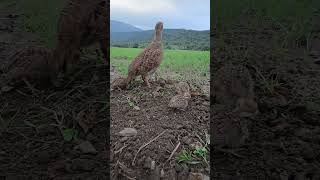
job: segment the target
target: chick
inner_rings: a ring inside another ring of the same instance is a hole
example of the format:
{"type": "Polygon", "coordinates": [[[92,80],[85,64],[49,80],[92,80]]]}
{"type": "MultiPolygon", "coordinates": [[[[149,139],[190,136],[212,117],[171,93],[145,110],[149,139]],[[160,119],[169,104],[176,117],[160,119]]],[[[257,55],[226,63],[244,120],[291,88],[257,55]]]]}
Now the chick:
{"type": "Polygon", "coordinates": [[[122,89],[126,88],[127,85],[126,78],[122,76],[118,76],[120,77],[117,77],[113,80],[111,84],[111,88],[112,90],[115,89],[122,89]]]}
{"type": "Polygon", "coordinates": [[[3,75],[1,80],[1,84],[2,88],[9,86],[17,86],[27,82],[27,83],[31,82],[40,85],[45,85],[49,84],[52,73],[52,67],[51,69],[52,61],[52,51],[48,49],[43,47],[32,46],[27,48],[18,49],[12,56],[8,57],[10,63],[6,69],[3,75]]]}
{"type": "Polygon", "coordinates": [[[189,85],[187,83],[183,82],[178,82],[180,83],[176,84],[176,90],[178,94],[171,98],[169,102],[169,107],[172,108],[181,110],[185,111],[188,106],[190,98],[191,98],[190,89],[189,85]]]}
{"type": "Polygon", "coordinates": [[[188,102],[190,98],[190,96],[189,96],[185,94],[186,95],[177,95],[171,98],[169,102],[169,107],[171,108],[180,110],[185,111],[188,106],[188,102]]]}
{"type": "Polygon", "coordinates": [[[254,91],[254,82],[248,69],[245,66],[228,64],[221,68],[214,74],[213,83],[213,93],[217,101],[225,106],[228,110],[236,112],[243,115],[244,114],[248,115],[256,113],[258,110],[257,104],[254,99],[255,96],[254,91]]]}
{"type": "Polygon", "coordinates": [[[185,82],[180,82],[176,84],[175,87],[177,94],[183,94],[185,93],[190,94],[190,86],[185,82]]]}

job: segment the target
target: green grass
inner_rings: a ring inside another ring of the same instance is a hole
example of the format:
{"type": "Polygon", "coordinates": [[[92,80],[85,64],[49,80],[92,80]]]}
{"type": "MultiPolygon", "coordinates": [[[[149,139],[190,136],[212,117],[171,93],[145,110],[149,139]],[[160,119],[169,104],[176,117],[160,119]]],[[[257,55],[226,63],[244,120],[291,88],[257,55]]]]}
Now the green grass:
{"type": "Polygon", "coordinates": [[[199,142],[199,143],[192,147],[193,146],[188,147],[187,149],[183,149],[178,155],[176,159],[178,162],[179,163],[185,163],[195,165],[200,163],[206,165],[204,166],[209,166],[209,162],[207,158],[208,158],[209,153],[210,139],[210,135],[207,133],[205,133],[205,137],[203,138],[197,135],[200,141],[199,142]]]}
{"type": "MultiPolygon", "coordinates": [[[[164,58],[160,66],[159,71],[163,73],[172,72],[177,73],[183,75],[186,73],[195,72],[197,76],[209,76],[209,69],[210,55],[209,51],[201,51],[179,50],[164,50],[164,58]]],[[[115,65],[118,71],[123,75],[127,75],[127,70],[130,63],[143,49],[133,48],[120,48],[112,47],[110,50],[111,64],[115,65]]]]}
{"type": "Polygon", "coordinates": [[[22,30],[34,33],[39,36],[40,39],[43,44],[48,47],[54,47],[56,39],[57,23],[58,18],[60,11],[64,4],[66,0],[29,0],[25,1],[23,0],[18,1],[18,6],[20,10],[24,15],[24,16],[20,18],[19,24],[22,30]]]}
{"type": "Polygon", "coordinates": [[[251,0],[244,0],[240,1],[232,0],[226,0],[222,1],[213,1],[211,8],[211,12],[213,17],[211,22],[212,26],[217,28],[217,34],[221,30],[223,31],[222,27],[227,28],[242,21],[238,18],[249,10],[253,10],[256,12],[255,16],[247,15],[250,19],[250,21],[255,21],[255,23],[243,22],[252,27],[257,28],[262,24],[266,23],[266,18],[272,20],[276,24],[280,25],[284,33],[280,35],[282,39],[278,42],[285,42],[284,46],[288,46],[289,42],[292,44],[296,43],[299,41],[309,41],[312,36],[311,31],[312,33],[311,19],[314,14],[316,7],[320,7],[320,1],[316,0],[280,0],[282,1],[274,0],[265,1],[251,0]]]}

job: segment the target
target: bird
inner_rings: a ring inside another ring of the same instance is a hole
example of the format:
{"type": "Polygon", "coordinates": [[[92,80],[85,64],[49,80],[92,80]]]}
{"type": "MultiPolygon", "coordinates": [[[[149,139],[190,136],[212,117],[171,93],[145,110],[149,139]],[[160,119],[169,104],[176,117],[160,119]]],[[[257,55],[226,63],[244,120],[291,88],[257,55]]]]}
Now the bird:
{"type": "Polygon", "coordinates": [[[170,100],[168,106],[171,108],[180,110],[185,111],[189,104],[189,100],[191,99],[190,89],[189,85],[185,82],[180,82],[175,85],[177,95],[173,96],[170,100]]]}
{"type": "Polygon", "coordinates": [[[55,65],[56,72],[64,72],[62,73],[70,72],[75,64],[79,61],[80,57],[80,48],[89,46],[99,41],[101,51],[102,51],[106,65],[107,63],[108,65],[109,51],[108,47],[109,43],[109,26],[108,22],[109,20],[107,12],[108,11],[108,7],[107,3],[111,3],[104,0],[69,0],[68,2],[61,11],[58,19],[57,32],[57,43],[54,49],[54,58],[56,62],[55,65]]]}
{"type": "Polygon", "coordinates": [[[127,85],[138,76],[140,75],[146,86],[150,88],[151,87],[149,81],[149,76],[153,75],[162,62],[163,56],[162,40],[163,22],[162,23],[161,21],[156,24],[155,29],[153,41],[131,62],[128,68],[128,75],[126,81],[127,85]]]}
{"type": "Polygon", "coordinates": [[[232,111],[239,114],[239,115],[248,116],[257,114],[258,110],[258,106],[255,100],[254,82],[250,73],[248,69],[241,65],[226,64],[217,71],[213,76],[213,94],[216,100],[220,103],[224,105],[227,111],[232,111]]]}
{"type": "Polygon", "coordinates": [[[7,87],[15,86],[15,87],[26,83],[29,87],[31,84],[40,85],[48,85],[52,76],[53,72],[52,65],[52,51],[51,49],[39,46],[28,46],[16,50],[12,55],[8,57],[10,64],[5,68],[4,73],[1,77],[1,89],[11,89],[7,87]]]}

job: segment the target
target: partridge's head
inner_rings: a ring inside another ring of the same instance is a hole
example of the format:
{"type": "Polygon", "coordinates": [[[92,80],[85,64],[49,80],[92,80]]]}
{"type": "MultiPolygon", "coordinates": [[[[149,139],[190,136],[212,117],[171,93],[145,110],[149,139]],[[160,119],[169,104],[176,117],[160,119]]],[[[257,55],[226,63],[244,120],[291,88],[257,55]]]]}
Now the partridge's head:
{"type": "Polygon", "coordinates": [[[163,29],[163,23],[161,21],[157,23],[155,27],[155,30],[158,31],[162,31],[163,29]]]}

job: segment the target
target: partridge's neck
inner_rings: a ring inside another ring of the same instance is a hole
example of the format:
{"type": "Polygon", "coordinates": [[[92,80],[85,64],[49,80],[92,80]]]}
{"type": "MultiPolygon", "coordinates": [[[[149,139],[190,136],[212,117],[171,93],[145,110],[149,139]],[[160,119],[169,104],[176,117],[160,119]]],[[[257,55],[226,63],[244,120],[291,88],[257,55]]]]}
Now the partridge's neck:
{"type": "Polygon", "coordinates": [[[155,33],[154,37],[154,41],[156,41],[161,42],[162,38],[162,31],[160,31],[156,30],[155,33]]]}

